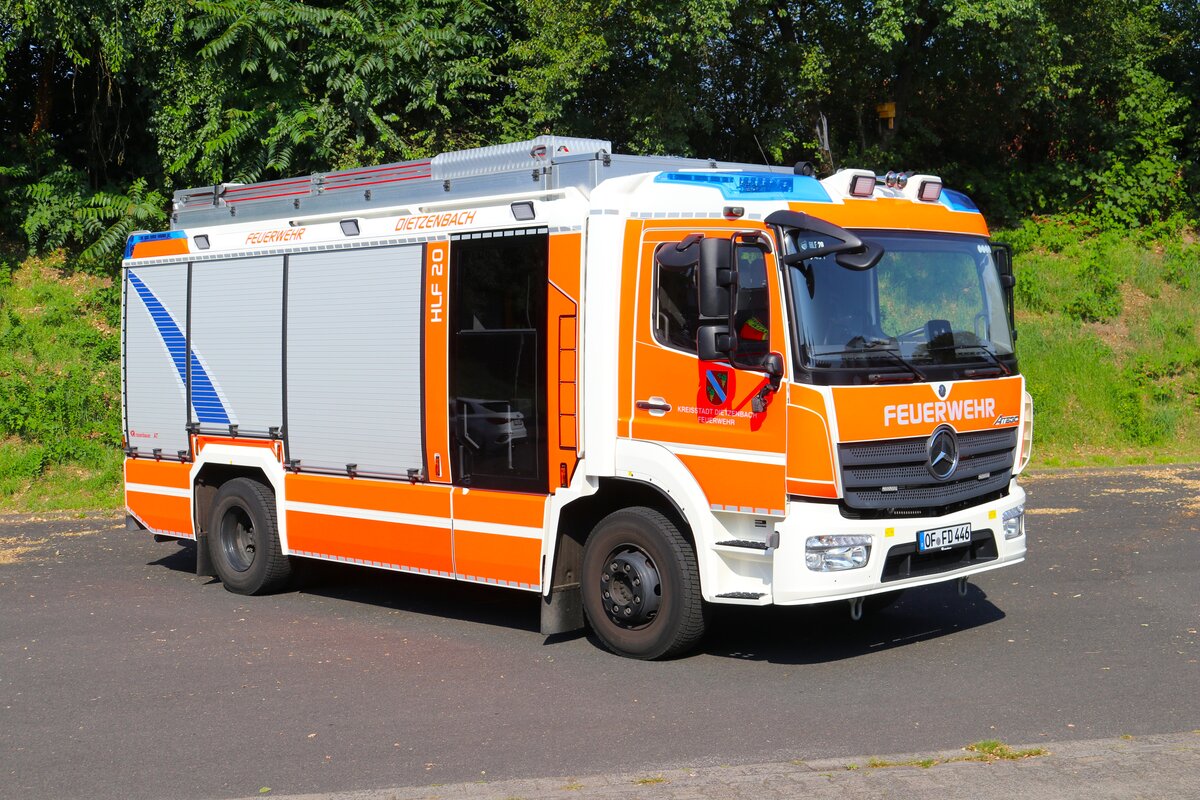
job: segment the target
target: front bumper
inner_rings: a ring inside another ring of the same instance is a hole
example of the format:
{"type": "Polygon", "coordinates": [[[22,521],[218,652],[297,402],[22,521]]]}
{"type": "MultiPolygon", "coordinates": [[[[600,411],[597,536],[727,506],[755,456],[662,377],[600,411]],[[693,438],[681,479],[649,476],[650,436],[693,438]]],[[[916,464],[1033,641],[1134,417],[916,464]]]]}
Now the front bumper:
{"type": "Polygon", "coordinates": [[[1027,541],[1023,527],[1019,536],[1005,540],[1002,523],[1004,512],[1025,503],[1025,491],[1013,480],[1007,497],[939,517],[875,520],[854,520],[843,517],[835,504],[792,502],[788,517],[775,527],[780,539],[772,560],[771,599],[777,605],[796,605],[847,599],[960,578],[1024,561],[1027,541]],[[833,572],[816,572],[806,567],[804,542],[812,535],[868,535],[873,539],[868,563],[862,568],[833,572]],[[916,554],[917,531],[954,526],[969,523],[974,536],[971,545],[929,555],[916,554]]]}

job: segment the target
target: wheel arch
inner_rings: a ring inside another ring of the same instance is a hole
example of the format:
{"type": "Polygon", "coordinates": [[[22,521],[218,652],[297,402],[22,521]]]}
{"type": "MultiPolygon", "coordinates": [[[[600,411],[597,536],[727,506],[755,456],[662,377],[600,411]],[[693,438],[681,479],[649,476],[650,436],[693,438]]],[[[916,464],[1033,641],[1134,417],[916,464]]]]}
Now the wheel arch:
{"type": "Polygon", "coordinates": [[[197,457],[191,471],[193,522],[197,536],[197,575],[215,575],[207,554],[207,534],[212,503],[221,486],[233,478],[243,477],[255,480],[271,488],[275,498],[277,523],[280,546],[284,555],[289,555],[285,509],[285,472],[273,449],[221,444],[213,444],[204,448],[197,457]]]}

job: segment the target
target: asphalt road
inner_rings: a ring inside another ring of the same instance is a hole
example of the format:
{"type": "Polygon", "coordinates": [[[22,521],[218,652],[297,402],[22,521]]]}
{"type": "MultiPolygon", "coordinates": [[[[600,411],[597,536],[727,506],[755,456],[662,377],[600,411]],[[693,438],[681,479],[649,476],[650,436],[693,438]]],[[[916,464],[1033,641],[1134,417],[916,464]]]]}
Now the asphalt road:
{"type": "Polygon", "coordinates": [[[854,625],[842,605],[809,609],[722,610],[699,654],[666,664],[632,662],[608,655],[583,636],[547,640],[537,633],[537,600],[523,593],[333,566],[318,568],[301,591],[267,598],[241,598],[194,574],[194,549],[125,532],[119,518],[51,519],[0,516],[0,798],[214,798],[314,792],[906,752],[958,747],[987,737],[1022,743],[1183,732],[1200,728],[1200,467],[1038,475],[1030,479],[1030,561],[979,577],[964,600],[949,586],[909,591],[894,608],[854,625]]]}

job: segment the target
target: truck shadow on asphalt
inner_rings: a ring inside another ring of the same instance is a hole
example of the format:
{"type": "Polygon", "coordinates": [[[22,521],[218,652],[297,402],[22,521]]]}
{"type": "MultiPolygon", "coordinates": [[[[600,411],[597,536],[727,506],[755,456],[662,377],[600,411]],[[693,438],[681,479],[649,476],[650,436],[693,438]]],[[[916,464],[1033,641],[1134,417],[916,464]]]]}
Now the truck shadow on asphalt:
{"type": "MultiPolygon", "coordinates": [[[[960,596],[954,582],[906,590],[893,605],[881,610],[865,612],[861,621],[851,620],[847,601],[800,607],[760,607],[712,606],[709,610],[709,632],[693,655],[797,665],[835,662],[947,636],[994,623],[1006,617],[979,586],[968,584],[966,596],[960,596]]],[[[308,595],[425,616],[536,633],[539,627],[540,598],[525,592],[423,576],[320,561],[301,561],[292,592],[298,597],[308,595]]],[[[195,576],[196,565],[195,543],[182,542],[180,547],[147,564],[195,576]]],[[[585,638],[598,648],[602,646],[589,631],[544,637],[544,647],[565,646],[585,638]]],[[[213,577],[205,585],[219,582],[213,577]]]]}
{"type": "Polygon", "coordinates": [[[750,608],[729,606],[712,608],[708,634],[699,651],[713,656],[743,660],[798,665],[834,662],[944,637],[997,622],[1005,617],[1004,612],[988,600],[986,592],[974,585],[968,585],[966,596],[959,596],[955,582],[908,589],[894,604],[882,610],[865,612],[859,621],[851,620],[848,601],[841,601],[811,606],[750,608]]]}

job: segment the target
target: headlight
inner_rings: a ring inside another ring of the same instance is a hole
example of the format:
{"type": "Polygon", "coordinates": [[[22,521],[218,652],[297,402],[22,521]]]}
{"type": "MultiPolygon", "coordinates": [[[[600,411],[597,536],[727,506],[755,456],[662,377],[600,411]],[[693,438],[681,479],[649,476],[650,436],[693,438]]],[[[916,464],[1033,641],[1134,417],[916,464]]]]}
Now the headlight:
{"type": "Polygon", "coordinates": [[[1023,522],[1025,506],[1021,505],[1004,511],[1002,517],[1002,521],[1005,539],[1014,539],[1024,534],[1024,526],[1023,522]]]}
{"type": "Polygon", "coordinates": [[[871,547],[872,537],[868,535],[827,535],[808,537],[806,541],[806,565],[812,571],[837,571],[861,568],[868,563],[871,547]]]}

